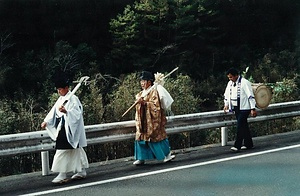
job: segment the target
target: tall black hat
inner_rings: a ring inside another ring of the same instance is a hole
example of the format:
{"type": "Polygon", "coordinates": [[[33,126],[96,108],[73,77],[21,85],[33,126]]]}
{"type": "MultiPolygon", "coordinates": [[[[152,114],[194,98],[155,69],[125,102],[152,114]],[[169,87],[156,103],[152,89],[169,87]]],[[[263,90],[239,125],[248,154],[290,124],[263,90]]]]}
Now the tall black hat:
{"type": "Polygon", "coordinates": [[[56,88],[65,88],[67,85],[68,87],[70,82],[69,75],[63,71],[57,71],[54,76],[53,78],[53,82],[54,82],[56,88]]]}
{"type": "Polygon", "coordinates": [[[151,72],[147,71],[142,71],[141,76],[140,74],[140,79],[143,80],[148,80],[153,82],[154,80],[154,76],[151,72]]]}

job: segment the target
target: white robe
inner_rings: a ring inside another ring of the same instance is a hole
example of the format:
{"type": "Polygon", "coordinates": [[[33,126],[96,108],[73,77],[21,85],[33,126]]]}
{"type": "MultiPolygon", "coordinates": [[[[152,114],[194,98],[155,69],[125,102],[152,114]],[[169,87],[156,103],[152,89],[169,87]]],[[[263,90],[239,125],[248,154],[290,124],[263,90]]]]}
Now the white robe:
{"type": "Polygon", "coordinates": [[[60,96],[44,120],[47,124],[47,125],[46,129],[50,137],[55,141],[60,130],[59,127],[61,127],[61,121],[57,128],[59,129],[55,129],[56,117],[60,117],[64,116],[65,122],[65,127],[67,139],[70,144],[73,148],[76,148],[79,144],[79,147],[83,147],[87,146],[85,131],[84,126],[83,115],[82,117],[83,112],[83,108],[81,103],[76,95],[74,95],[70,98],[65,106],[66,110],[67,110],[67,114],[60,112],[58,109],[63,103],[70,93],[69,91],[66,96],[60,96]]]}
{"type": "Polygon", "coordinates": [[[71,172],[69,171],[77,172],[81,172],[83,168],[88,168],[89,166],[87,157],[85,152],[82,147],[87,146],[83,117],[83,108],[77,96],[73,95],[68,101],[65,107],[67,111],[67,114],[61,113],[58,109],[64,102],[67,97],[68,99],[70,92],[64,96],[59,97],[55,104],[50,111],[44,120],[47,124],[46,130],[51,138],[55,141],[60,130],[62,120],[60,122],[57,130],[55,127],[56,117],[60,117],[64,116],[65,122],[65,127],[67,139],[70,144],[74,149],[70,149],[62,150],[57,149],[55,153],[51,170],[54,172],[71,172]]]}
{"type": "Polygon", "coordinates": [[[56,172],[65,172],[63,173],[72,172],[81,172],[83,168],[88,168],[89,166],[88,160],[85,152],[83,148],[79,147],[81,148],[62,150],[56,150],[53,161],[51,171],[56,172]]]}

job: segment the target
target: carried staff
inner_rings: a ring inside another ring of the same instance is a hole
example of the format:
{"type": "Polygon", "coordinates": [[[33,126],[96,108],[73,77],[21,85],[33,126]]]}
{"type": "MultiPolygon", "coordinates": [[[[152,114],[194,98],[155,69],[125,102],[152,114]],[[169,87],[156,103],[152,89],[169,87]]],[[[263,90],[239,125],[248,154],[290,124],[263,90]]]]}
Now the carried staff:
{"type": "Polygon", "coordinates": [[[87,84],[87,80],[91,77],[87,76],[82,76],[84,77],[81,77],[79,81],[78,82],[78,83],[75,87],[71,92],[70,94],[66,99],[63,104],[63,106],[65,106],[69,99],[74,95],[81,85],[83,82],[86,86],[87,84]]]}
{"type": "MultiPolygon", "coordinates": [[[[178,67],[177,67],[174,69],[166,75],[164,76],[161,74],[156,76],[158,77],[155,78],[154,85],[142,94],[142,98],[146,96],[152,89],[157,88],[157,85],[161,84],[162,82],[163,84],[164,79],[171,75],[171,74],[177,70],[178,70],[178,67]]],[[[134,102],[123,114],[122,117],[123,117],[138,103],[138,99],[136,102],[135,100],[135,104],[134,102]]]]}

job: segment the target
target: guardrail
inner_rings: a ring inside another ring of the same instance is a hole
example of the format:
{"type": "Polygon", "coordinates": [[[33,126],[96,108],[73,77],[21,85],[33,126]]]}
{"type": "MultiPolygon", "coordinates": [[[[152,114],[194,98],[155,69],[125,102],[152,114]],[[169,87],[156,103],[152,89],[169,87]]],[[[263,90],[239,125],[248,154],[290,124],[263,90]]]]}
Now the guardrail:
{"type": "MultiPolygon", "coordinates": [[[[49,151],[54,150],[55,148],[55,143],[51,140],[46,131],[38,131],[33,132],[5,135],[0,135],[0,156],[9,156],[37,152],[41,152],[42,164],[42,175],[49,175],[49,151]]],[[[228,140],[226,127],[231,126],[236,124],[236,120],[233,113],[229,113],[225,114],[222,110],[218,111],[215,111],[173,116],[168,117],[168,122],[166,128],[168,135],[173,134],[192,131],[198,131],[211,128],[221,128],[221,142],[222,146],[226,145],[228,140]]],[[[85,126],[88,145],[122,141],[134,138],[135,130],[135,122],[133,121],[126,121],[110,123],[91,125],[85,126]]],[[[291,117],[300,116],[300,101],[295,101],[291,102],[288,102],[272,104],[267,108],[263,110],[257,110],[258,116],[254,118],[249,118],[247,122],[251,123],[275,119],[287,118],[291,117]]]]}

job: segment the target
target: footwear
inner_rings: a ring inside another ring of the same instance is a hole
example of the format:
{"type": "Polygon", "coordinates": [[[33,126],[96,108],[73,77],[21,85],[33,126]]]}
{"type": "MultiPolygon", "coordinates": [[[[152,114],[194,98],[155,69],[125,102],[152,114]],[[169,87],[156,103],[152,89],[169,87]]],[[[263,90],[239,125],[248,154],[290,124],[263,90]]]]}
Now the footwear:
{"type": "Polygon", "coordinates": [[[171,153],[169,153],[165,158],[163,162],[167,162],[170,161],[175,158],[175,155],[171,155],[171,153]]]}
{"type": "Polygon", "coordinates": [[[87,174],[86,175],[86,171],[81,171],[83,172],[79,172],[75,174],[70,178],[73,180],[78,180],[86,178],[87,174]]]}
{"type": "Polygon", "coordinates": [[[239,150],[239,149],[235,147],[231,147],[231,149],[229,150],[236,152],[240,151],[239,150]]]}
{"type": "Polygon", "coordinates": [[[142,165],[146,162],[143,160],[137,160],[132,163],[135,165],[142,165]]]}
{"type": "Polygon", "coordinates": [[[67,173],[59,173],[57,177],[52,180],[52,183],[57,184],[62,184],[68,182],[69,179],[67,179],[66,174],[67,173]]]}
{"type": "Polygon", "coordinates": [[[251,147],[243,146],[242,145],[241,150],[245,150],[252,149],[255,147],[251,147]]]}

